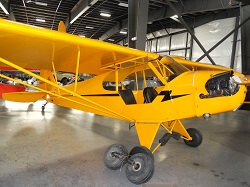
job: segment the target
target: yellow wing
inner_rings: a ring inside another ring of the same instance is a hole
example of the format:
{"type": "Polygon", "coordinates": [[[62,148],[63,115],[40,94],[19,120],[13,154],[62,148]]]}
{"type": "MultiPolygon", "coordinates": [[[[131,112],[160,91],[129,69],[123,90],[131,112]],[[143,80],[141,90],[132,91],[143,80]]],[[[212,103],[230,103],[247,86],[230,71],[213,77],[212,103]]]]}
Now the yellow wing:
{"type": "MultiPolygon", "coordinates": [[[[132,49],[113,44],[107,43],[100,41],[86,38],[82,38],[74,35],[50,30],[46,29],[22,24],[0,19],[0,39],[1,43],[0,48],[0,57],[24,68],[32,68],[52,70],[52,61],[54,62],[56,71],[75,72],[78,50],[80,51],[80,62],[79,73],[98,74],[105,72],[105,71],[102,67],[125,61],[129,61],[138,58],[147,57],[149,61],[155,59],[160,55],[132,49]]],[[[0,66],[5,66],[5,64],[0,63],[0,66]]]]}
{"type": "Polygon", "coordinates": [[[197,62],[195,62],[183,59],[186,57],[174,56],[172,56],[172,58],[176,61],[180,63],[189,69],[194,71],[199,70],[208,70],[215,71],[213,70],[225,71],[229,71],[233,69],[217,65],[213,65],[197,62]]]}

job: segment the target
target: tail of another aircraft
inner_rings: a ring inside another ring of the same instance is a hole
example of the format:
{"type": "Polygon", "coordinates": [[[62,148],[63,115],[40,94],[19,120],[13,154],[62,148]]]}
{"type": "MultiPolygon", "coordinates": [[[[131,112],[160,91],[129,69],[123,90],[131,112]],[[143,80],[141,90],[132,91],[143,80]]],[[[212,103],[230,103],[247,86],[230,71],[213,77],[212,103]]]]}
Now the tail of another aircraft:
{"type": "MultiPolygon", "coordinates": [[[[6,100],[16,102],[35,102],[40,99],[45,97],[46,96],[46,92],[38,91],[40,92],[20,92],[4,93],[2,96],[4,100],[6,100]]],[[[55,79],[51,71],[49,70],[40,70],[40,75],[41,77],[54,83],[57,84],[55,79]]],[[[55,89],[56,88],[44,82],[40,81],[40,83],[38,87],[44,90],[49,91],[54,91],[55,89]]]]}

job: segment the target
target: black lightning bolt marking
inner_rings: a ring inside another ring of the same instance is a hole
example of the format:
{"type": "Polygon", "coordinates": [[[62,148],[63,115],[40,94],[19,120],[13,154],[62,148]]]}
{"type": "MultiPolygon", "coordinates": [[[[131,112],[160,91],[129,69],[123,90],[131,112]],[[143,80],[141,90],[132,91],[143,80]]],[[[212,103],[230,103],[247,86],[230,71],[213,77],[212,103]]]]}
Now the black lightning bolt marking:
{"type": "Polygon", "coordinates": [[[181,97],[188,95],[190,94],[185,94],[179,95],[171,96],[172,90],[168,90],[170,91],[161,91],[159,95],[164,95],[164,97],[161,102],[167,101],[173,99],[181,97]]]}

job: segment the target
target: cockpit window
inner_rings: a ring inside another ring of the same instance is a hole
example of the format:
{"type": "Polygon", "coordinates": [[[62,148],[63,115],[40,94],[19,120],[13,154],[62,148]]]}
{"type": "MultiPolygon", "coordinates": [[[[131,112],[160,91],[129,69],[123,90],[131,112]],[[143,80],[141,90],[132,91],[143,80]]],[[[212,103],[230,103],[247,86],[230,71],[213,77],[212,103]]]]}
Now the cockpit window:
{"type": "Polygon", "coordinates": [[[172,74],[180,74],[185,72],[190,71],[190,70],[181,64],[177,62],[172,58],[166,56],[166,58],[170,59],[169,60],[169,63],[165,64],[172,72],[172,74]]]}

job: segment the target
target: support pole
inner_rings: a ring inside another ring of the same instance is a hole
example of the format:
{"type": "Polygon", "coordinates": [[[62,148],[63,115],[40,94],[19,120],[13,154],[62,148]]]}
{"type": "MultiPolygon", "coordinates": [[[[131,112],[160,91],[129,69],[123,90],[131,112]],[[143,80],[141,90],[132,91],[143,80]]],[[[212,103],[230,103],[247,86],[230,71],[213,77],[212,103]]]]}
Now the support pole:
{"type": "Polygon", "coordinates": [[[129,0],[128,3],[128,8],[129,6],[128,13],[128,41],[129,47],[134,48],[145,51],[146,38],[147,28],[148,14],[149,0],[129,0]]]}
{"type": "MultiPolygon", "coordinates": [[[[231,59],[230,68],[232,68],[233,70],[234,66],[235,59],[236,49],[237,43],[238,33],[238,29],[237,29],[234,34],[232,49],[231,59]]],[[[235,27],[236,29],[239,24],[239,17],[236,17],[235,23],[235,27]]]]}
{"type": "Polygon", "coordinates": [[[191,35],[201,49],[205,54],[206,57],[207,55],[207,57],[211,62],[213,65],[217,65],[216,64],[209,54],[200,42],[193,32],[182,17],[181,16],[179,12],[177,10],[172,4],[169,0],[165,0],[168,6],[174,11],[177,16],[178,14],[178,19],[180,20],[182,24],[187,30],[191,35]]]}
{"type": "Polygon", "coordinates": [[[193,52],[193,37],[191,35],[190,44],[190,49],[189,56],[189,60],[192,60],[193,52]]]}
{"type": "MultiPolygon", "coordinates": [[[[250,47],[250,34],[249,36],[250,30],[250,24],[248,21],[248,23],[244,25],[241,29],[241,40],[242,64],[242,72],[245,74],[250,74],[250,63],[249,65],[250,59],[250,55],[249,51],[250,47]]],[[[240,16],[241,22],[248,17],[250,17],[250,5],[244,5],[246,6],[241,6],[240,11],[240,16]]]]}

